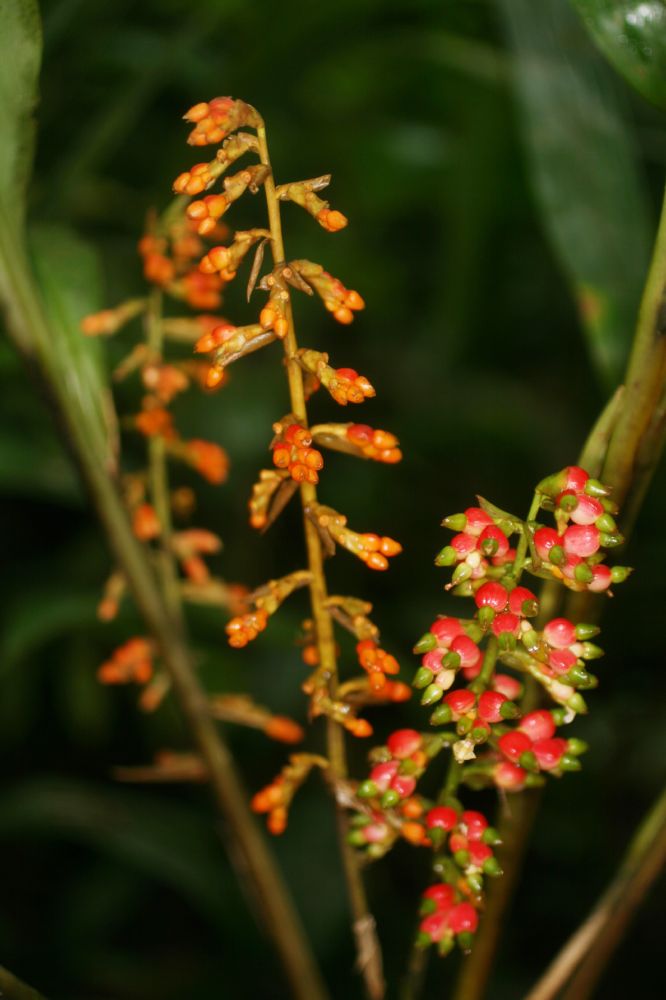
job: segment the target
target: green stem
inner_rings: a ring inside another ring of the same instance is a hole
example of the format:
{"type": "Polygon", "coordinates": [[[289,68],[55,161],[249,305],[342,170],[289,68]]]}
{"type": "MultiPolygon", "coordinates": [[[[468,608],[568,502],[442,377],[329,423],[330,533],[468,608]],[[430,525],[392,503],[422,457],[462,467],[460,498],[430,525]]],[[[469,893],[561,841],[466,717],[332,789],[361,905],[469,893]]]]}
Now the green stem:
{"type": "Polygon", "coordinates": [[[641,302],[635,336],[625,379],[625,392],[617,422],[611,436],[601,475],[602,481],[613,488],[613,497],[620,506],[635,485],[636,465],[644,440],[663,395],[666,373],[666,324],[664,316],[664,307],[666,296],[666,197],[665,193],[653,254],[641,302]]]}
{"type": "Polygon", "coordinates": [[[481,670],[477,682],[479,690],[487,688],[491,682],[495,668],[499,649],[499,645],[497,637],[493,635],[488,641],[484,656],[481,670]]]}
{"type": "MultiPolygon", "coordinates": [[[[347,840],[348,824],[344,807],[336,801],[336,816],[339,846],[353,921],[352,925],[356,944],[358,969],[363,977],[365,989],[371,1000],[382,1000],[385,994],[381,951],[373,917],[369,910],[357,853],[347,840]]],[[[328,596],[324,565],[324,557],[318,531],[306,512],[318,501],[315,485],[305,482],[300,488],[308,566],[311,573],[310,598],[319,655],[319,678],[326,681],[332,698],[336,693],[338,677],[333,621],[326,605],[328,596]]],[[[302,370],[296,359],[298,347],[290,297],[286,311],[288,330],[284,340],[284,346],[291,410],[300,424],[309,427],[304,391],[302,370]]],[[[257,129],[260,159],[270,172],[264,184],[271,237],[272,255],[276,266],[285,262],[280,206],[276,193],[265,128],[262,123],[257,129]]],[[[327,751],[332,774],[336,780],[344,780],[348,774],[343,728],[331,719],[327,719],[326,731],[327,751]]]]}
{"type": "Polygon", "coordinates": [[[75,395],[71,394],[59,363],[56,340],[45,315],[21,245],[12,238],[0,218],[0,260],[7,276],[1,287],[7,314],[9,333],[19,350],[35,353],[67,434],[67,441],[74,454],[118,564],[124,573],[147,627],[159,642],[162,658],[192,737],[207,766],[210,786],[227,826],[229,852],[241,880],[251,889],[267,930],[279,953],[295,997],[301,1000],[324,1000],[326,994],[294,908],[280,874],[255,823],[227,744],[211,717],[205,693],[198,682],[188,650],[165,605],[143,547],[135,539],[115,481],[110,474],[97,435],[93,433],[75,395]]]}
{"type": "Polygon", "coordinates": [[[541,496],[535,492],[527,515],[524,529],[520,536],[516,552],[512,573],[513,579],[518,582],[522,574],[528,547],[528,533],[530,530],[529,526],[537,517],[540,507],[541,496]]]}
{"type": "MultiPolygon", "coordinates": [[[[159,541],[159,570],[165,601],[180,631],[185,635],[185,623],[177,565],[171,546],[172,524],[167,458],[164,437],[154,435],[149,439],[148,446],[149,468],[149,479],[151,499],[160,528],[159,541]]],[[[163,334],[162,317],[163,295],[159,288],[151,290],[146,313],[146,329],[150,363],[161,366],[163,359],[163,334]]]]}
{"type": "Polygon", "coordinates": [[[44,996],[36,990],[20,980],[5,968],[0,965],[0,996],[9,1000],[45,1000],[44,996]]]}
{"type": "Polygon", "coordinates": [[[553,1000],[568,985],[561,1000],[587,1000],[645,895],[666,863],[666,789],[664,789],[637,830],[618,872],[587,918],[563,948],[524,1000],[553,1000]]]}

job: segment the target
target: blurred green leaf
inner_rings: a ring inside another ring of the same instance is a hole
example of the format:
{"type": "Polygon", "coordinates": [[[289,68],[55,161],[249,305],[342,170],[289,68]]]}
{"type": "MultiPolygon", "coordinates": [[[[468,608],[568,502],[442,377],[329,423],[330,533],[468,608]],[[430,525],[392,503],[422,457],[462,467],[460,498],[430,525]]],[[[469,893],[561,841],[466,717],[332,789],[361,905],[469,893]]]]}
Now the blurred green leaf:
{"type": "Polygon", "coordinates": [[[72,630],[96,623],[96,596],[73,591],[68,587],[64,592],[51,589],[45,593],[33,589],[28,598],[24,597],[15,603],[5,607],[3,634],[0,643],[0,674],[11,670],[33,651],[55,638],[72,630]]]}
{"type": "Polygon", "coordinates": [[[32,0],[0,0],[0,108],[0,215],[15,234],[20,231],[24,213],[26,188],[31,169],[34,144],[35,129],[33,113],[37,100],[37,81],[41,58],[41,27],[37,3],[32,0]]]}
{"type": "Polygon", "coordinates": [[[632,139],[623,120],[607,69],[592,47],[576,17],[564,0],[499,0],[515,56],[515,85],[532,180],[544,224],[574,292],[594,365],[604,384],[613,385],[618,380],[629,348],[649,254],[650,238],[642,179],[637,166],[632,139]]]}
{"type": "Polygon", "coordinates": [[[570,0],[578,11],[597,45],[612,64],[644,97],[662,108],[666,108],[666,4],[661,0],[570,0]]]}
{"type": "Polygon", "coordinates": [[[29,241],[35,274],[41,293],[52,336],[50,343],[42,346],[49,364],[57,370],[69,396],[75,399],[88,430],[109,468],[115,464],[117,430],[115,413],[107,374],[104,367],[101,345],[97,339],[84,337],[79,327],[82,316],[101,308],[101,272],[96,251],[72,231],[58,225],[43,225],[30,228],[29,241]]]}
{"type": "Polygon", "coordinates": [[[165,885],[169,885],[186,896],[219,924],[224,922],[224,901],[231,882],[222,849],[205,818],[186,805],[167,801],[142,789],[104,789],[89,783],[56,778],[46,778],[28,781],[5,792],[0,803],[0,838],[35,836],[50,838],[58,836],[83,844],[114,857],[165,885]]]}

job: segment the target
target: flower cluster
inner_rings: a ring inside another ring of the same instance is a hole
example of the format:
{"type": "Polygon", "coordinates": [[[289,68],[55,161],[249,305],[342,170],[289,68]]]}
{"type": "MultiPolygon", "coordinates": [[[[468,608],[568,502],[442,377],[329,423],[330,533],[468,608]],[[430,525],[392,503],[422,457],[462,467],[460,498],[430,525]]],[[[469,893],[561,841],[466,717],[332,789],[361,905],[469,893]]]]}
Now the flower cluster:
{"type": "Polygon", "coordinates": [[[98,679],[105,684],[123,684],[133,682],[139,684],[146,684],[153,677],[153,660],[155,655],[154,642],[144,637],[133,637],[115,649],[110,658],[98,668],[98,679]]]}
{"type": "Polygon", "coordinates": [[[273,428],[276,436],[272,444],[272,456],[274,465],[279,469],[286,470],[291,478],[298,483],[306,481],[315,484],[319,482],[318,472],[323,468],[324,462],[321,452],[311,447],[312,441],[311,432],[298,423],[276,423],[273,428]]]}
{"type": "MultiPolygon", "coordinates": [[[[142,394],[140,411],[123,419],[120,426],[135,431],[146,440],[147,466],[122,478],[123,492],[135,537],[145,545],[165,588],[170,588],[171,599],[212,602],[234,610],[238,609],[238,593],[212,574],[206,560],[221,549],[220,537],[202,528],[172,524],[190,517],[196,504],[192,489],[169,490],[167,462],[171,458],[189,466],[210,483],[218,485],[227,479],[229,463],[226,452],[218,443],[198,438],[186,439],[179,434],[170,407],[174,399],[192,386],[209,390],[208,365],[191,357],[192,346],[226,325],[224,318],[212,312],[220,307],[224,282],[218,274],[204,274],[197,264],[206,248],[193,222],[183,213],[169,212],[161,220],[152,216],[138,246],[148,293],[82,319],[81,328],[86,336],[106,336],[117,333],[136,320],[142,320],[141,338],[115,368],[115,381],[138,375],[142,394]],[[165,296],[194,310],[191,314],[164,316],[163,301],[165,296]]],[[[97,672],[101,682],[149,684],[140,696],[140,706],[148,711],[157,707],[169,686],[150,640],[134,638],[119,647],[97,672]]],[[[109,576],[97,613],[106,622],[116,616],[128,587],[122,574],[116,571],[109,576]]],[[[202,191],[225,167],[217,161],[210,170],[202,164],[178,180],[181,191],[202,191]]],[[[207,234],[219,240],[225,235],[220,226],[207,234]]]]}
{"type": "MultiPolygon", "coordinates": [[[[380,645],[377,627],[367,617],[370,607],[353,597],[328,597],[321,569],[321,554],[333,554],[337,544],[354,554],[371,569],[386,570],[389,559],[401,552],[400,544],[387,536],[350,530],[346,516],[318,502],[315,490],[325,464],[321,447],[393,465],[402,458],[396,436],[363,424],[323,424],[310,429],[303,401],[322,385],[339,405],[358,404],[376,395],[371,383],[351,367],[331,368],[326,353],[296,345],[291,298],[294,290],[318,297],[336,321],[347,326],[364,306],[363,298],[314,261],[278,259],[282,236],[275,226],[281,203],[290,202],[305,210],[323,228],[332,234],[346,228],[347,218],[320,197],[331,178],[326,176],[274,186],[261,119],[250,105],[226,97],[195,105],[184,117],[194,125],[188,141],[196,146],[223,143],[209,164],[198,164],[176,177],[174,191],[194,198],[184,211],[195,238],[214,235],[234,201],[265,188],[271,230],[257,228],[227,235],[200,255],[198,273],[224,284],[233,280],[250,249],[254,251],[248,282],[248,301],[257,289],[267,298],[246,324],[237,327],[225,319],[206,325],[195,342],[195,351],[211,360],[205,381],[212,389],[222,380],[227,367],[247,355],[281,340],[285,347],[292,412],[273,425],[272,468],[261,470],[249,501],[250,523],[256,529],[267,530],[299,489],[306,518],[310,569],[296,572],[277,581],[271,581],[248,595],[226,627],[229,644],[237,648],[247,645],[267,627],[269,618],[297,586],[310,585],[312,612],[303,658],[315,671],[302,685],[310,700],[310,717],[325,715],[357,737],[369,737],[373,727],[356,713],[360,706],[406,700],[411,691],[396,678],[399,663],[380,645]],[[354,635],[362,673],[338,684],[335,641],[317,632],[325,618],[332,634],[334,621],[354,635]],[[227,167],[245,153],[258,155],[259,161],[223,180],[227,167]],[[266,246],[272,251],[273,265],[262,273],[266,246]],[[258,130],[257,137],[236,130],[247,127],[258,130]]],[[[282,832],[290,799],[309,767],[301,755],[267,788],[254,799],[253,808],[268,815],[269,829],[282,832]]],[[[171,425],[153,416],[151,427],[174,447],[168,435],[171,425]]]]}
{"type": "Polygon", "coordinates": [[[375,391],[369,380],[351,368],[342,368],[334,369],[328,363],[328,354],[313,350],[303,349],[298,352],[298,360],[305,371],[313,376],[320,385],[324,386],[337,403],[344,406],[350,403],[361,404],[365,399],[375,397],[375,391]]]}
{"type": "Polygon", "coordinates": [[[580,691],[597,686],[586,665],[603,654],[592,641],[599,627],[562,617],[540,618],[540,603],[535,593],[520,582],[523,572],[560,581],[571,590],[599,590],[600,570],[610,582],[622,582],[629,574],[627,567],[608,569],[602,562],[603,551],[621,542],[608,489],[577,467],[570,467],[538,484],[528,518],[524,521],[480,499],[480,505],[445,519],[444,524],[457,533],[436,558],[436,564],[453,567],[452,580],[446,589],[472,600],[474,607],[471,618],[438,617],[414,647],[422,659],[413,681],[424,706],[434,706],[429,720],[435,734],[429,737],[414,730],[398,730],[370,754],[373,765],[368,779],[354,786],[351,842],[375,859],[386,852],[401,837],[413,844],[432,848],[440,882],[424,892],[418,946],[436,945],[443,955],[457,942],[466,950],[470,947],[483,903],[483,877],[502,874],[493,850],[499,838],[482,814],[464,809],[457,797],[459,788],[495,787],[507,793],[542,783],[546,775],[557,777],[580,768],[580,756],[587,748],[582,740],[558,732],[587,708],[580,691]],[[443,747],[453,751],[448,776],[438,802],[432,803],[418,794],[418,781],[443,747]],[[535,679],[556,706],[525,711],[518,702],[523,690],[521,675],[535,679]],[[554,514],[555,526],[545,525],[538,520],[541,510],[554,514]],[[499,663],[511,671],[498,673],[499,663]]]}
{"type": "Polygon", "coordinates": [[[368,674],[370,686],[374,691],[379,691],[386,686],[387,675],[394,675],[399,673],[400,667],[395,657],[385,651],[373,639],[364,639],[357,644],[356,650],[360,665],[368,674]]]}
{"type": "Polygon", "coordinates": [[[255,812],[267,814],[267,825],[270,832],[275,835],[283,833],[286,828],[289,808],[294,795],[314,767],[326,770],[328,762],[325,758],[311,754],[292,754],[288,763],[271,783],[256,793],[252,800],[252,808],[255,812]]]}
{"type": "Polygon", "coordinates": [[[280,606],[296,589],[308,585],[311,581],[311,574],[307,571],[296,571],[280,579],[269,581],[247,596],[245,604],[254,606],[252,610],[236,616],[227,623],[226,628],[229,645],[235,648],[242,648],[255,639],[267,626],[269,617],[277,611],[280,606]]]}

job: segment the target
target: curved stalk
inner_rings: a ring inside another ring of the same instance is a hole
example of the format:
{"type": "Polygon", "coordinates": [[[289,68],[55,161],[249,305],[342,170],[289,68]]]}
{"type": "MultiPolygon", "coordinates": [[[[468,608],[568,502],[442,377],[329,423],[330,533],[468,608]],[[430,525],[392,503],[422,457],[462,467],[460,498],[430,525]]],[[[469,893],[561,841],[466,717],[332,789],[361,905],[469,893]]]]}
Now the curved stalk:
{"type": "Polygon", "coordinates": [[[7,1000],[45,1000],[45,997],[35,989],[20,980],[5,968],[0,965],[0,995],[7,1000]]]}
{"type": "Polygon", "coordinates": [[[2,286],[10,336],[19,350],[35,354],[65,430],[67,441],[89,490],[101,524],[147,626],[159,644],[163,661],[192,738],[207,766],[210,786],[227,828],[229,853],[240,879],[252,890],[257,909],[281,959],[294,996],[302,1000],[323,1000],[327,996],[295,910],[282,879],[249,810],[247,798],[225,740],[210,715],[207,698],[198,681],[189,652],[162,597],[143,547],[135,539],[116,483],[105,464],[96,436],[90,433],[86,417],[76,397],[70,393],[54,354],[54,340],[22,248],[11,237],[0,219],[0,255],[8,279],[2,286]]]}
{"type": "MultiPolygon", "coordinates": [[[[149,485],[152,504],[160,527],[158,569],[165,601],[181,634],[185,636],[185,622],[177,567],[171,547],[172,525],[167,459],[164,438],[158,435],[153,435],[148,439],[149,485]]],[[[158,287],[150,292],[146,317],[147,344],[151,363],[161,364],[163,349],[162,306],[163,294],[158,287]]]]}
{"type": "MultiPolygon", "coordinates": [[[[358,858],[353,848],[347,841],[347,817],[342,805],[336,803],[338,839],[352,915],[358,965],[368,996],[373,1000],[381,1000],[385,993],[380,946],[377,938],[374,919],[369,911],[358,858]]],[[[308,567],[312,575],[310,598],[319,655],[320,677],[325,678],[333,698],[337,689],[338,679],[333,622],[325,604],[328,596],[323,563],[323,551],[316,527],[307,515],[307,511],[318,501],[315,485],[304,481],[300,486],[308,567]]],[[[284,343],[291,412],[304,427],[308,426],[302,371],[296,359],[298,345],[295,330],[290,296],[286,310],[288,328],[284,343]]],[[[271,238],[272,256],[275,266],[285,262],[280,206],[276,193],[264,124],[257,128],[260,160],[270,171],[264,183],[271,238]]],[[[331,719],[327,719],[326,734],[328,758],[334,779],[344,779],[348,774],[343,729],[331,719]]]]}
{"type": "Polygon", "coordinates": [[[569,984],[562,996],[562,1000],[587,1000],[646,893],[666,863],[666,789],[664,789],[635,834],[618,872],[588,917],[566,944],[524,1000],[553,1000],[569,984]]]}

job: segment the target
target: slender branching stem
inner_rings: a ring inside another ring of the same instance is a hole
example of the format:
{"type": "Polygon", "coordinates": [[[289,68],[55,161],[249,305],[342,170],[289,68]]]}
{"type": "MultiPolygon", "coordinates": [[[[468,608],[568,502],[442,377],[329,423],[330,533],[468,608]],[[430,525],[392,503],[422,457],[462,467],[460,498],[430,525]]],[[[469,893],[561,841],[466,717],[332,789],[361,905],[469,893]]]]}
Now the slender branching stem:
{"type": "Polygon", "coordinates": [[[19,979],[4,967],[0,966],[0,996],[9,1000],[45,1000],[44,996],[35,989],[19,979]]]}
{"type": "Polygon", "coordinates": [[[297,915],[280,874],[249,809],[247,798],[225,739],[211,717],[207,698],[196,676],[190,654],[165,603],[144,547],[135,539],[118,487],[90,426],[90,416],[82,408],[76,395],[71,393],[57,353],[57,342],[41,305],[38,292],[21,246],[11,239],[0,218],[0,260],[11,280],[2,286],[10,336],[20,351],[36,359],[60,418],[70,448],[75,457],[116,560],[123,571],[147,627],[160,645],[163,662],[192,738],[208,769],[210,787],[226,824],[229,853],[241,879],[254,896],[258,910],[280,956],[294,996],[300,1000],[325,1000],[326,993],[297,915]]]}
{"type": "Polygon", "coordinates": [[[637,830],[618,871],[587,918],[565,945],[524,1000],[553,1000],[567,987],[562,994],[562,1000],[587,1000],[646,893],[666,863],[666,789],[664,789],[637,830]]]}
{"type": "MultiPolygon", "coordinates": [[[[339,844],[352,915],[359,967],[368,996],[374,1000],[381,1000],[385,991],[382,969],[381,952],[375,929],[374,919],[369,911],[358,858],[347,838],[348,831],[346,814],[341,804],[336,803],[339,844]]],[[[318,531],[307,513],[318,500],[314,484],[302,483],[300,487],[308,565],[312,578],[310,585],[310,598],[319,658],[319,679],[326,682],[333,697],[336,692],[338,681],[333,622],[326,605],[328,595],[323,563],[324,557],[318,531]]],[[[284,346],[291,410],[298,422],[307,427],[308,421],[302,370],[295,357],[298,347],[290,299],[286,309],[288,329],[283,341],[284,346]]],[[[280,204],[277,197],[268,148],[265,128],[262,124],[257,130],[260,159],[271,170],[264,183],[274,265],[286,263],[281,222],[280,204]]],[[[343,727],[327,718],[327,750],[334,779],[343,779],[348,776],[343,727]]]]}
{"type": "MultiPolygon", "coordinates": [[[[167,458],[164,438],[159,435],[152,435],[148,443],[149,475],[150,496],[160,527],[158,561],[159,571],[165,602],[174,619],[174,623],[184,635],[185,624],[177,566],[171,546],[172,524],[167,458]]],[[[150,363],[160,365],[163,359],[162,292],[157,288],[150,292],[146,314],[147,343],[150,363]]]]}

